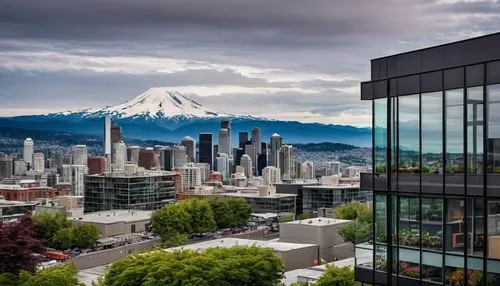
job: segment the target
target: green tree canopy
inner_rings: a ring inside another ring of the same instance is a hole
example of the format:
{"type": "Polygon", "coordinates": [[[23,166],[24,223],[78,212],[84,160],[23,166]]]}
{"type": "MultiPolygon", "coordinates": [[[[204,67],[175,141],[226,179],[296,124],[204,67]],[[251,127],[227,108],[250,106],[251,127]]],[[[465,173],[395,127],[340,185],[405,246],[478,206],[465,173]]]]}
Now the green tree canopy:
{"type": "Polygon", "coordinates": [[[69,227],[67,228],[63,228],[58,230],[51,239],[52,244],[55,248],[64,250],[72,248],[73,245],[75,240],[73,228],[69,227]]]}
{"type": "Polygon", "coordinates": [[[344,206],[340,207],[335,210],[336,218],[352,220],[353,222],[339,229],[339,233],[344,239],[346,241],[356,244],[367,241],[371,238],[372,232],[372,213],[369,207],[365,203],[359,202],[352,202],[344,206]]]}
{"type": "Polygon", "coordinates": [[[271,249],[255,247],[245,247],[238,246],[229,248],[214,248],[199,252],[187,250],[173,252],[155,251],[145,254],[133,254],[112,264],[107,270],[100,282],[100,286],[129,286],[178,285],[207,286],[228,286],[237,285],[241,286],[252,285],[272,286],[279,285],[284,269],[283,264],[271,249]]]}
{"type": "Polygon", "coordinates": [[[38,271],[34,274],[26,271],[22,271],[19,276],[19,283],[13,285],[24,286],[69,286],[84,285],[78,283],[76,276],[78,272],[74,264],[70,263],[52,267],[42,270],[38,271]]]}
{"type": "Polygon", "coordinates": [[[210,205],[213,211],[215,220],[218,228],[229,228],[246,225],[251,216],[251,207],[244,198],[228,198],[224,199],[216,199],[210,201],[210,205]]]}
{"type": "Polygon", "coordinates": [[[46,245],[51,246],[52,238],[60,229],[72,227],[72,222],[68,220],[66,216],[61,214],[54,214],[46,212],[41,212],[34,215],[33,217],[36,227],[37,234],[37,238],[43,241],[46,245]]]}
{"type": "Polygon", "coordinates": [[[152,214],[152,225],[153,233],[160,236],[167,246],[175,246],[184,244],[187,240],[187,237],[192,234],[207,232],[215,228],[215,222],[212,209],[207,201],[196,199],[190,199],[173,204],[167,205],[152,214]]]}
{"type": "Polygon", "coordinates": [[[354,270],[348,267],[343,267],[343,268],[332,266],[328,266],[325,272],[320,278],[314,285],[317,286],[355,286],[354,277],[354,270]]]}
{"type": "Polygon", "coordinates": [[[335,210],[335,214],[336,218],[340,219],[353,220],[357,219],[360,216],[366,217],[367,213],[371,218],[371,212],[366,203],[356,201],[348,204],[344,206],[339,207],[335,210]]]}
{"type": "Polygon", "coordinates": [[[74,239],[74,246],[81,248],[87,248],[92,246],[95,245],[96,241],[100,238],[101,234],[95,225],[87,223],[83,223],[85,224],[80,224],[75,227],[74,227],[73,231],[74,239]]]}

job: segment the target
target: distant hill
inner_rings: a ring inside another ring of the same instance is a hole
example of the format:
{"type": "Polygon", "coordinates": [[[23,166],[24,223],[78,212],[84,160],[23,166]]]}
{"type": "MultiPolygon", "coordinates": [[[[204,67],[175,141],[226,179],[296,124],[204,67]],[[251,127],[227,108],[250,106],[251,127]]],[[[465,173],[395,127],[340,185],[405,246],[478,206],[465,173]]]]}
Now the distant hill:
{"type": "Polygon", "coordinates": [[[321,142],[323,143],[319,143],[297,144],[293,144],[293,147],[299,149],[303,151],[308,151],[315,152],[322,151],[335,152],[344,151],[348,151],[361,148],[356,146],[347,144],[338,143],[326,142],[321,142]]]}

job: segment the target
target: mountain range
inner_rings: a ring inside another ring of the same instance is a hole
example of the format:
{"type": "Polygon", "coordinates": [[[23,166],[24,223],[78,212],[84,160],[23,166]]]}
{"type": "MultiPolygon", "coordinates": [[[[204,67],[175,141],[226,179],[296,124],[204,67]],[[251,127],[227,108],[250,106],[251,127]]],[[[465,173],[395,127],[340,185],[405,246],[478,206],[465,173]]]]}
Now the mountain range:
{"type": "Polygon", "coordinates": [[[7,127],[98,135],[103,134],[103,119],[104,115],[110,115],[113,121],[122,127],[123,137],[145,140],[160,140],[172,142],[178,142],[185,136],[197,138],[199,133],[213,133],[216,141],[221,120],[231,120],[232,124],[231,129],[233,144],[237,144],[238,132],[243,131],[250,132],[252,128],[257,127],[261,129],[263,141],[274,133],[280,133],[285,143],[307,143],[330,142],[349,144],[362,147],[371,146],[371,129],[342,125],[311,123],[303,123],[295,121],[285,121],[256,117],[248,115],[238,115],[212,110],[185,96],[178,92],[172,91],[166,88],[157,87],[150,89],[131,100],[115,106],[110,106],[98,109],[87,109],[37,115],[29,115],[10,117],[0,117],[0,127],[7,127]]]}

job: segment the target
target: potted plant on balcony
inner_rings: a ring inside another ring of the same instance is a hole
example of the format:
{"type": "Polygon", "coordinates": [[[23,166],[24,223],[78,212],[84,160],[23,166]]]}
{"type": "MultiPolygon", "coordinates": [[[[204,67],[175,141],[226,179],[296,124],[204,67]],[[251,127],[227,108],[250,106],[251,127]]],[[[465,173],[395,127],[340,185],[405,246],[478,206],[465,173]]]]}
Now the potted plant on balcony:
{"type": "Polygon", "coordinates": [[[464,286],[464,270],[462,269],[458,269],[448,272],[447,277],[448,285],[453,286],[464,286]]]}

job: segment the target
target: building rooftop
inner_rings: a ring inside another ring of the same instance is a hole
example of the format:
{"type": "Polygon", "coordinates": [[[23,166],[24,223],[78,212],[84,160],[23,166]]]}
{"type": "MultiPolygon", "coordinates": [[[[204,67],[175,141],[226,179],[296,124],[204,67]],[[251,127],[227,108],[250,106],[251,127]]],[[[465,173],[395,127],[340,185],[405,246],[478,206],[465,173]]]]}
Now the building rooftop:
{"type": "Polygon", "coordinates": [[[302,225],[319,226],[331,226],[335,225],[348,223],[352,221],[348,220],[337,219],[325,218],[310,218],[312,219],[298,220],[294,221],[285,223],[283,224],[294,224],[298,225],[298,224],[302,225]]]}
{"type": "Polygon", "coordinates": [[[217,195],[222,195],[230,197],[235,197],[254,198],[279,198],[290,197],[294,197],[298,196],[296,194],[276,193],[275,193],[268,195],[261,196],[258,192],[253,193],[245,192],[246,193],[241,192],[233,193],[230,192],[226,193],[220,193],[217,195]]]}
{"type": "Polygon", "coordinates": [[[135,174],[126,174],[122,172],[112,173],[99,174],[91,175],[86,175],[86,177],[100,177],[105,178],[103,177],[114,178],[130,178],[151,177],[155,177],[173,175],[177,175],[178,173],[179,172],[167,171],[146,171],[135,174]]]}
{"type": "Polygon", "coordinates": [[[212,240],[196,243],[174,248],[164,249],[167,251],[182,250],[180,249],[191,250],[203,250],[211,248],[222,247],[245,246],[254,246],[273,249],[274,251],[285,252],[305,248],[316,246],[315,244],[307,244],[289,243],[270,241],[251,240],[247,239],[231,238],[226,238],[222,239],[212,240]]]}
{"type": "Polygon", "coordinates": [[[83,215],[82,219],[74,218],[74,220],[91,223],[97,223],[108,224],[120,222],[126,222],[126,223],[130,222],[147,220],[151,218],[152,211],[137,210],[112,210],[108,211],[89,213],[83,215]]]}
{"type": "Polygon", "coordinates": [[[310,185],[302,187],[305,189],[359,189],[360,187],[359,185],[345,184],[340,184],[338,185],[310,185]]]}
{"type": "Polygon", "coordinates": [[[0,206],[5,206],[22,205],[35,205],[35,202],[31,202],[15,201],[10,200],[0,199],[0,206]]]}

